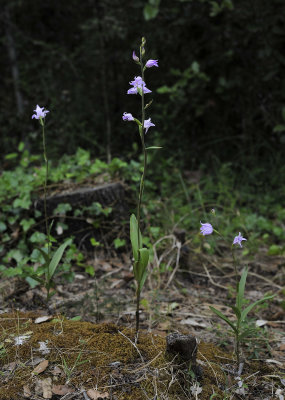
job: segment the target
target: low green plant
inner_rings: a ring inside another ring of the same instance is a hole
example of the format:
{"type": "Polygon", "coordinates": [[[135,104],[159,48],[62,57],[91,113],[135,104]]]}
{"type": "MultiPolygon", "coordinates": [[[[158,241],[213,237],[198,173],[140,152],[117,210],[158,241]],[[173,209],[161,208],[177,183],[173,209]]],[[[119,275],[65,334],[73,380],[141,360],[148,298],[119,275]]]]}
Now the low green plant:
{"type": "Polygon", "coordinates": [[[31,273],[29,277],[37,281],[47,289],[47,302],[54,293],[50,291],[53,285],[53,278],[61,260],[65,250],[72,242],[72,239],[69,239],[62,244],[61,244],[59,248],[51,255],[51,253],[45,253],[44,249],[38,248],[43,257],[45,261],[41,266],[44,271],[44,280],[36,273],[31,273]]]}
{"type": "Polygon", "coordinates": [[[67,384],[70,382],[72,375],[77,367],[86,363],[90,361],[88,359],[80,361],[82,355],[82,351],[81,349],[75,361],[72,366],[69,366],[65,358],[63,356],[62,359],[62,366],[65,374],[67,378],[66,383],[67,384]]]}
{"type": "Polygon", "coordinates": [[[261,299],[256,301],[245,307],[246,300],[244,296],[246,282],[248,271],[247,267],[243,269],[240,280],[238,284],[236,296],[236,301],[234,306],[230,306],[232,309],[236,317],[236,321],[232,321],[225,315],[222,312],[211,306],[209,307],[216,315],[227,323],[233,332],[235,340],[235,353],[238,366],[240,363],[240,347],[242,342],[247,338],[253,336],[256,331],[254,326],[249,326],[247,318],[249,312],[256,306],[274,297],[274,295],[266,296],[261,299]]]}
{"type": "MultiPolygon", "coordinates": [[[[99,202],[94,202],[90,205],[79,207],[66,203],[59,203],[50,216],[48,221],[55,220],[51,228],[49,224],[50,232],[49,236],[37,228],[45,222],[45,218],[40,208],[33,208],[33,204],[37,204],[39,195],[45,185],[46,173],[46,161],[41,166],[39,156],[31,155],[24,147],[22,141],[18,147],[18,152],[5,156],[8,161],[18,162],[18,166],[11,170],[5,169],[0,175],[0,274],[4,277],[16,276],[27,281],[31,287],[42,284],[46,281],[47,261],[44,253],[48,253],[47,248],[48,236],[52,244],[51,248],[57,247],[61,239],[69,228],[69,221],[79,220],[87,222],[96,229],[100,226],[103,218],[110,216],[112,207],[103,207],[99,202]]],[[[50,187],[60,188],[63,182],[70,184],[84,183],[90,176],[94,179],[109,181],[112,176],[116,177],[126,169],[127,163],[116,158],[109,164],[97,159],[91,161],[89,151],[78,148],[76,154],[69,156],[65,155],[55,164],[48,168],[48,183],[50,187]]],[[[79,251],[73,243],[66,247],[65,251],[60,263],[56,269],[56,273],[60,274],[61,278],[70,281],[74,275],[70,266],[75,263],[84,267],[85,256],[79,251]]]]}
{"type": "MultiPolygon", "coordinates": [[[[258,300],[253,303],[248,305],[248,302],[244,296],[246,281],[248,273],[248,269],[247,267],[243,269],[239,283],[238,280],[238,261],[235,252],[235,246],[237,245],[242,249],[242,242],[248,240],[239,233],[237,236],[235,236],[231,246],[233,260],[235,273],[236,285],[236,298],[235,305],[230,305],[236,317],[236,321],[232,321],[225,315],[222,312],[211,306],[210,309],[218,316],[228,324],[234,335],[235,346],[234,346],[236,358],[238,366],[240,365],[240,347],[242,342],[247,338],[251,338],[256,333],[257,329],[255,325],[249,324],[248,317],[248,313],[255,307],[273,298],[275,295],[264,296],[262,299],[258,300]]],[[[200,231],[203,236],[210,235],[214,232],[223,237],[210,223],[201,223],[200,231]]]]}
{"type": "Polygon", "coordinates": [[[125,239],[116,238],[116,240],[115,238],[113,242],[116,250],[117,249],[124,247],[126,243],[125,239]]]}

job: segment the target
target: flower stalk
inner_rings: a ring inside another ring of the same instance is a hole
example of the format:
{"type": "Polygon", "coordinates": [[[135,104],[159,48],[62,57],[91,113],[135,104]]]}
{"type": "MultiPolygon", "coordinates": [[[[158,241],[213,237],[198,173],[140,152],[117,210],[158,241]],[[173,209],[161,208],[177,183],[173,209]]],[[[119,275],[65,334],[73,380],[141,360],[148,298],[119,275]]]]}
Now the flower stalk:
{"type": "Polygon", "coordinates": [[[42,131],[43,149],[43,153],[45,164],[45,170],[44,191],[44,206],[45,222],[47,239],[48,251],[48,256],[50,256],[50,244],[51,246],[50,239],[50,234],[48,225],[47,208],[47,186],[48,174],[49,170],[47,154],[46,149],[45,128],[45,126],[44,121],[42,117],[40,117],[40,123],[42,127],[42,131]]]}
{"type": "MultiPolygon", "coordinates": [[[[46,148],[45,127],[44,119],[41,116],[39,120],[42,127],[43,152],[44,159],[45,163],[45,169],[44,190],[44,206],[45,224],[47,239],[48,259],[50,260],[51,243],[50,236],[50,230],[48,225],[47,204],[47,185],[49,168],[47,155],[46,148]]],[[[46,287],[47,291],[47,301],[49,300],[50,296],[51,281],[50,276],[49,269],[47,269],[47,283],[46,287]]]]}
{"type": "Polygon", "coordinates": [[[47,185],[49,168],[46,148],[45,127],[45,115],[50,112],[42,107],[42,108],[37,105],[33,115],[32,114],[32,119],[38,119],[42,129],[43,155],[45,163],[44,195],[44,204],[45,224],[47,239],[47,254],[44,249],[38,248],[45,261],[43,265],[45,272],[45,280],[35,273],[35,274],[30,277],[37,281],[45,287],[47,291],[47,302],[54,293],[51,289],[53,285],[53,276],[57,268],[67,246],[71,243],[71,239],[66,240],[54,253],[52,257],[51,252],[51,237],[50,232],[51,228],[48,224],[47,207],[47,185]]]}
{"type": "Polygon", "coordinates": [[[146,86],[144,78],[145,69],[154,66],[158,67],[158,60],[148,60],[145,66],[143,60],[145,53],[145,47],[146,41],[143,37],[140,48],[139,58],[133,51],[132,58],[136,64],[140,65],[141,72],[141,76],[136,77],[129,83],[133,87],[128,90],[126,94],[139,94],[141,97],[141,121],[133,117],[131,113],[124,112],[122,117],[124,121],[133,121],[137,123],[142,146],[143,158],[143,169],[140,183],[136,216],[133,213],[130,218],[130,235],[132,246],[134,263],[133,264],[133,270],[136,283],[136,332],[138,335],[139,327],[139,312],[141,292],[147,276],[147,269],[149,258],[149,252],[147,248],[143,247],[143,241],[140,226],[141,228],[141,208],[146,174],[147,166],[147,149],[145,145],[145,140],[144,136],[148,131],[151,126],[156,126],[151,122],[151,118],[146,120],[145,115],[145,110],[150,106],[151,102],[145,106],[145,100],[144,95],[152,92],[146,86]]]}
{"type": "MultiPolygon", "coordinates": [[[[247,239],[243,237],[239,231],[239,235],[234,237],[231,248],[235,271],[236,287],[236,298],[235,305],[230,306],[235,314],[235,320],[230,319],[219,310],[211,306],[210,309],[220,318],[228,324],[231,329],[234,336],[234,350],[239,371],[242,366],[241,359],[241,343],[245,341],[246,339],[251,338],[254,333],[253,329],[248,327],[248,313],[256,306],[263,303],[264,301],[272,299],[275,296],[265,296],[261,299],[245,307],[246,301],[244,294],[247,276],[248,274],[248,267],[244,268],[241,274],[240,280],[238,280],[238,269],[237,271],[238,263],[235,254],[234,246],[239,245],[242,249],[242,241],[246,241],[247,239]]],[[[214,232],[223,237],[210,223],[201,223],[200,231],[203,236],[210,235],[214,232]]]]}
{"type": "MultiPolygon", "coordinates": [[[[139,196],[138,200],[137,211],[137,217],[138,227],[137,231],[138,243],[139,248],[143,247],[142,246],[140,235],[140,216],[141,206],[144,188],[144,184],[146,175],[147,163],[147,153],[145,145],[143,128],[145,121],[145,117],[144,94],[143,85],[142,83],[141,98],[141,104],[142,124],[139,128],[139,131],[141,140],[143,155],[143,170],[140,182],[139,196]]],[[[139,290],[139,286],[137,286],[136,294],[137,298],[136,303],[136,332],[140,331],[139,330],[139,315],[140,297],[141,291],[139,290]]],[[[143,54],[143,43],[140,47],[140,62],[141,70],[142,82],[144,82],[143,54]]],[[[138,263],[140,260],[140,252],[138,255],[138,263]]]]}

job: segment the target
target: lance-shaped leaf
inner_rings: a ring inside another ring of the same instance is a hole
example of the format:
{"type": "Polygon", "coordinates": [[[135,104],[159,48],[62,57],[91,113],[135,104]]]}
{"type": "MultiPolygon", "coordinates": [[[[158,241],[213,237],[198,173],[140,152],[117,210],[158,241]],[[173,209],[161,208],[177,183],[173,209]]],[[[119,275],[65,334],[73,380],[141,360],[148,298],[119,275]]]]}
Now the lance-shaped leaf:
{"type": "Polygon", "coordinates": [[[258,300],[247,307],[242,311],[241,316],[241,321],[244,321],[248,313],[257,305],[267,300],[271,299],[276,296],[274,295],[269,295],[271,296],[267,296],[259,300],[258,300]]]}
{"type": "Polygon", "coordinates": [[[37,275],[33,274],[29,274],[31,275],[29,277],[43,285],[44,285],[45,281],[37,275]]]}
{"type": "Polygon", "coordinates": [[[140,293],[143,287],[148,274],[148,272],[146,268],[142,276],[138,286],[139,291],[140,293]]]}
{"type": "Polygon", "coordinates": [[[138,236],[138,225],[137,220],[134,214],[132,214],[130,218],[130,237],[132,246],[133,256],[136,262],[137,261],[139,260],[139,255],[138,250],[139,252],[140,245],[142,242],[142,237],[140,231],[138,236]]]}
{"type": "Polygon", "coordinates": [[[43,257],[45,261],[44,267],[45,266],[47,268],[50,262],[50,259],[48,254],[42,249],[38,247],[35,248],[40,252],[43,257]]]}
{"type": "Polygon", "coordinates": [[[69,239],[61,245],[56,251],[53,256],[48,268],[48,275],[49,279],[51,279],[55,272],[66,248],[67,246],[71,244],[72,241],[73,240],[69,239]]]}
{"type": "Polygon", "coordinates": [[[142,280],[144,274],[146,270],[148,263],[149,256],[149,252],[147,248],[141,248],[143,249],[139,249],[139,260],[135,262],[133,267],[134,273],[135,278],[138,283],[139,284],[142,280]]]}
{"type": "Polygon", "coordinates": [[[147,248],[142,248],[140,249],[139,250],[139,256],[140,254],[139,261],[139,266],[138,264],[139,272],[139,279],[141,280],[142,277],[147,267],[149,258],[149,252],[147,248]]]}
{"type": "Polygon", "coordinates": [[[238,307],[234,306],[231,306],[231,307],[235,314],[238,320],[240,320],[241,316],[241,311],[238,307]]]}
{"type": "Polygon", "coordinates": [[[139,291],[141,291],[146,279],[147,275],[147,269],[149,258],[149,252],[147,248],[141,248],[140,250],[139,248],[139,253],[138,272],[139,278],[138,283],[139,291]]]}
{"type": "Polygon", "coordinates": [[[215,313],[229,325],[235,333],[237,333],[237,329],[235,325],[223,314],[218,310],[211,306],[210,305],[210,309],[215,313]]]}
{"type": "Polygon", "coordinates": [[[135,280],[139,283],[139,269],[138,267],[139,261],[135,261],[133,265],[133,271],[135,280]]]}
{"type": "Polygon", "coordinates": [[[238,340],[240,341],[244,341],[243,340],[249,337],[251,337],[256,333],[256,329],[254,328],[249,328],[245,330],[238,336],[238,340]]]}
{"type": "Polygon", "coordinates": [[[244,294],[246,281],[248,270],[247,266],[243,271],[242,274],[240,281],[238,285],[238,289],[237,298],[236,304],[239,310],[241,310],[244,300],[244,294]]]}

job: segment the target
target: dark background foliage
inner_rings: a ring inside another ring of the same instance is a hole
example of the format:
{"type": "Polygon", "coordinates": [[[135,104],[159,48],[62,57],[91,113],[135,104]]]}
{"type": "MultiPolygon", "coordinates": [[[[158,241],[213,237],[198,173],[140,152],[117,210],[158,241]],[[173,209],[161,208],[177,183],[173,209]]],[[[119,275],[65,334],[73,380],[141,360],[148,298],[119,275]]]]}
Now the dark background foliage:
{"type": "Polygon", "coordinates": [[[218,162],[230,162],[234,168],[244,172],[259,168],[255,176],[261,177],[269,171],[272,179],[273,171],[282,166],[285,137],[285,4],[284,0],[222,0],[218,1],[200,0],[100,0],[68,1],[2,0],[0,42],[0,89],[1,158],[3,163],[5,154],[15,151],[21,140],[31,152],[41,152],[41,141],[38,124],[31,120],[32,111],[38,103],[51,111],[47,118],[48,146],[49,157],[56,159],[62,153],[73,154],[79,146],[90,149],[94,157],[106,158],[113,156],[131,158],[138,137],[135,126],[122,120],[122,112],[127,111],[137,115],[140,105],[139,97],[126,95],[130,81],[140,71],[131,58],[132,49],[138,49],[142,35],[147,38],[147,58],[159,59],[159,69],[153,68],[146,73],[147,86],[153,90],[154,102],[148,114],[157,126],[148,133],[148,143],[165,146],[160,156],[166,158],[172,156],[186,168],[197,168],[201,163],[212,168],[218,162]]]}

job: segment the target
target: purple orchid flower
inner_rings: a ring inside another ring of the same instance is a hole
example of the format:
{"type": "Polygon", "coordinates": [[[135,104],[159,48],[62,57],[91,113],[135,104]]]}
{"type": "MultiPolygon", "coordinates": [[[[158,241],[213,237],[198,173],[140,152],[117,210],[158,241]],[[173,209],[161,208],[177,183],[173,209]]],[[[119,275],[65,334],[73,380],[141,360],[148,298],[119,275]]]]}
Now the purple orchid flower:
{"type": "Polygon", "coordinates": [[[132,57],[135,62],[138,63],[140,62],[138,57],[136,55],[134,50],[132,56],[132,57]]]}
{"type": "Polygon", "coordinates": [[[144,121],[144,128],[146,129],[145,133],[147,133],[148,129],[152,126],[154,126],[156,125],[151,122],[151,118],[148,118],[150,119],[144,121]]]}
{"type": "Polygon", "coordinates": [[[241,243],[245,240],[245,241],[248,240],[243,237],[242,236],[240,232],[239,231],[239,235],[237,237],[236,235],[233,242],[233,246],[235,244],[237,244],[241,247],[243,247],[241,243]]]}
{"type": "Polygon", "coordinates": [[[212,234],[213,230],[213,228],[211,224],[209,223],[205,223],[203,224],[200,220],[200,224],[202,225],[200,229],[202,235],[208,235],[212,234]]]}
{"type": "Polygon", "coordinates": [[[32,110],[36,113],[32,115],[32,119],[34,118],[36,119],[45,118],[46,114],[50,112],[48,110],[44,110],[45,107],[39,107],[39,105],[37,105],[35,110],[32,110]]]}
{"type": "Polygon", "coordinates": [[[150,92],[152,91],[147,88],[145,83],[140,76],[136,77],[135,77],[133,81],[130,82],[130,85],[134,86],[126,92],[128,93],[126,94],[136,94],[143,90],[144,93],[152,93],[150,92]]]}
{"type": "Polygon", "coordinates": [[[133,121],[134,119],[134,118],[131,113],[124,112],[122,118],[124,121],[133,121]]]}
{"type": "Polygon", "coordinates": [[[155,60],[151,59],[147,61],[145,66],[148,68],[154,67],[152,66],[158,67],[158,60],[155,60]]]}

